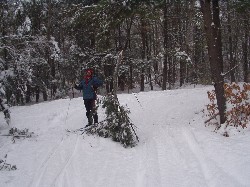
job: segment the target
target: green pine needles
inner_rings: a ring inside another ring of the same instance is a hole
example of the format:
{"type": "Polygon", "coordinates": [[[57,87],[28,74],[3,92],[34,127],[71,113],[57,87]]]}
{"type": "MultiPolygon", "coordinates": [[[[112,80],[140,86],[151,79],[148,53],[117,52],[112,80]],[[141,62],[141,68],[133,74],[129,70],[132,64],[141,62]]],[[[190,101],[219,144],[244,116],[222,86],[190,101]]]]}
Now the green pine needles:
{"type": "Polygon", "coordinates": [[[106,119],[102,121],[96,126],[91,126],[87,129],[87,133],[96,134],[97,134],[102,137],[108,138],[112,138],[112,140],[116,142],[120,142],[124,147],[134,147],[139,141],[138,137],[134,129],[134,125],[132,124],[130,119],[128,115],[131,112],[123,106],[121,106],[118,100],[114,95],[110,94],[106,96],[105,96],[102,102],[102,107],[106,109],[105,114],[106,112],[106,119]]]}

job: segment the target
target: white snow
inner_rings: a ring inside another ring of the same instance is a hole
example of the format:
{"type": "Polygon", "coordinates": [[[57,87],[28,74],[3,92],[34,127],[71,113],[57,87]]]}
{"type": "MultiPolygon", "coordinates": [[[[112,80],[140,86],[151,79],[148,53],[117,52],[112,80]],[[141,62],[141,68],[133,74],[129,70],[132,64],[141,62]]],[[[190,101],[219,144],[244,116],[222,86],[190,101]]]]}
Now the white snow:
{"type": "MultiPolygon", "coordinates": [[[[205,127],[203,115],[202,111],[208,103],[206,92],[213,87],[172,90],[168,91],[154,91],[132,94],[118,94],[119,100],[122,105],[127,105],[131,112],[130,116],[132,121],[137,127],[137,134],[141,140],[135,148],[123,148],[120,144],[107,139],[96,136],[75,134],[66,132],[65,129],[76,129],[84,126],[87,122],[85,115],[85,110],[82,98],[70,99],[64,99],[27,106],[11,107],[12,117],[11,126],[20,129],[28,128],[30,132],[34,132],[33,137],[16,139],[15,143],[11,142],[11,137],[0,136],[0,159],[6,160],[8,164],[16,165],[17,170],[9,171],[0,171],[0,187],[48,187],[52,186],[61,187],[169,187],[237,187],[250,186],[250,134],[249,130],[234,136],[226,137],[214,132],[212,127],[205,127]],[[7,153],[7,159],[4,158],[7,153]]],[[[9,128],[5,123],[1,112],[0,119],[0,135],[6,134],[9,128]]],[[[99,106],[99,120],[104,119],[105,111],[99,106]]]]}
{"type": "Polygon", "coordinates": [[[23,25],[18,27],[18,31],[19,35],[21,35],[30,31],[31,29],[32,23],[29,17],[27,15],[24,22],[25,23],[21,24],[23,25]]]}

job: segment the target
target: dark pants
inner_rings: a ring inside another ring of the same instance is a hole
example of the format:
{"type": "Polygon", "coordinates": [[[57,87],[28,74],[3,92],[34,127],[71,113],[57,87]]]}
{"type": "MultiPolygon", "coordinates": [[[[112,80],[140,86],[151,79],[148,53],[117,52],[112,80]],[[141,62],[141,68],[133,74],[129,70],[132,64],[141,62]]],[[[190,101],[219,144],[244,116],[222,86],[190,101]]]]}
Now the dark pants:
{"type": "Polygon", "coordinates": [[[94,119],[94,123],[98,123],[98,117],[97,112],[95,106],[95,99],[86,99],[85,98],[84,103],[86,110],[86,115],[88,119],[88,123],[90,126],[93,122],[93,117],[94,119]]]}

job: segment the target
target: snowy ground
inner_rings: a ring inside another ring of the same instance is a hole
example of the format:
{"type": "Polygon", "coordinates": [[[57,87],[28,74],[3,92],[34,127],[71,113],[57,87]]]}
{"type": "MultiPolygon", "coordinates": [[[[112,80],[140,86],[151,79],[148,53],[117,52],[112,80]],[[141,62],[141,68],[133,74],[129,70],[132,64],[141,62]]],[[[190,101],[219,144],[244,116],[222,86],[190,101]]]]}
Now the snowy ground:
{"type": "MultiPolygon", "coordinates": [[[[9,171],[0,171],[0,187],[48,187],[52,186],[61,187],[190,187],[233,187],[250,186],[250,134],[249,130],[228,138],[212,132],[213,128],[204,126],[204,120],[202,110],[208,102],[206,93],[211,87],[204,88],[182,89],[178,90],[136,93],[140,103],[137,102],[136,97],[132,94],[123,94],[119,95],[120,104],[127,105],[131,112],[130,116],[133,122],[137,127],[137,131],[140,141],[136,147],[124,149],[119,143],[113,142],[109,139],[100,138],[96,136],[78,135],[66,132],[65,129],[76,129],[84,126],[87,122],[82,98],[72,99],[65,99],[37,104],[30,106],[24,106],[11,108],[12,114],[11,126],[21,129],[27,128],[34,133],[34,137],[23,139],[17,139],[15,143],[11,142],[11,137],[0,136],[0,159],[6,160],[7,163],[16,165],[17,170],[9,171]],[[4,158],[7,153],[7,159],[4,158]]],[[[9,128],[5,123],[1,113],[0,120],[0,135],[6,134],[9,128]]],[[[104,118],[104,110],[99,107],[99,116],[100,120],[104,118]]]]}

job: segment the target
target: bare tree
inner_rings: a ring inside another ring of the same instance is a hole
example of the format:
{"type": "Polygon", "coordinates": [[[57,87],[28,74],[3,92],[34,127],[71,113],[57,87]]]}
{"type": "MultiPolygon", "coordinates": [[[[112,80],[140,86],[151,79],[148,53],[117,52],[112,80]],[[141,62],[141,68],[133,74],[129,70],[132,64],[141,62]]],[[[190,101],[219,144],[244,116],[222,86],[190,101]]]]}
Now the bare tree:
{"type": "Polygon", "coordinates": [[[220,123],[223,124],[226,120],[225,112],[226,108],[226,100],[224,94],[224,81],[222,73],[223,73],[223,62],[222,53],[221,32],[220,28],[219,9],[219,0],[200,0],[201,8],[203,14],[204,24],[205,33],[207,40],[208,47],[208,51],[212,81],[213,79],[216,94],[217,102],[220,118],[220,123]]]}

